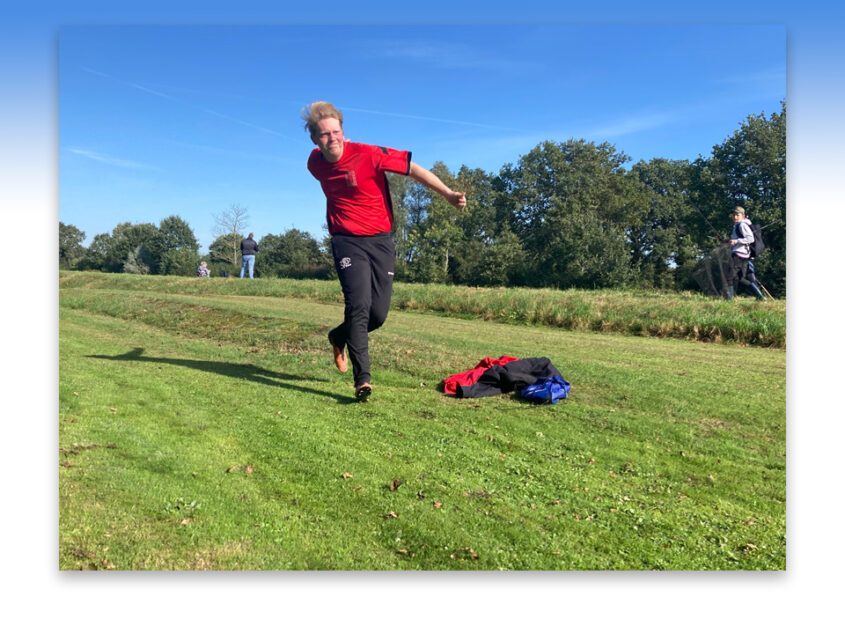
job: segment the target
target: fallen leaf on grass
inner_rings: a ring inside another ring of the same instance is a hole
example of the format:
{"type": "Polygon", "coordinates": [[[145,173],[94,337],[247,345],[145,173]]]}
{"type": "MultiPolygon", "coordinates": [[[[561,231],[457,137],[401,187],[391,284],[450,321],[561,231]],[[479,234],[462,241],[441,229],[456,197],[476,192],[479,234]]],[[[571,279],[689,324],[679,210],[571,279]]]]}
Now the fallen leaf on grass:
{"type": "Polygon", "coordinates": [[[450,556],[451,559],[458,559],[462,558],[465,553],[472,559],[478,559],[478,555],[473,549],[469,547],[461,548],[460,551],[453,553],[450,556]]]}
{"type": "Polygon", "coordinates": [[[253,472],[253,468],[252,465],[247,465],[245,468],[245,472],[246,474],[250,474],[253,472]]]}
{"type": "Polygon", "coordinates": [[[239,465],[231,465],[226,471],[226,473],[231,473],[231,472],[240,470],[241,466],[239,465]]]}
{"type": "Polygon", "coordinates": [[[398,518],[398,514],[396,512],[392,511],[382,517],[387,518],[398,518]]]}
{"type": "Polygon", "coordinates": [[[417,492],[417,498],[421,500],[425,498],[425,496],[422,490],[421,490],[417,492]]]}
{"type": "Polygon", "coordinates": [[[435,501],[433,504],[434,508],[440,508],[442,507],[442,503],[438,501],[435,501]]]}
{"type": "Polygon", "coordinates": [[[394,479],[391,483],[389,487],[390,491],[394,491],[398,489],[401,485],[402,484],[400,480],[396,479],[394,479]]]}
{"type": "Polygon", "coordinates": [[[353,491],[357,491],[363,488],[363,485],[359,485],[357,486],[352,488],[351,490],[353,491]]]}
{"type": "Polygon", "coordinates": [[[345,479],[349,479],[353,478],[353,475],[351,473],[345,472],[347,473],[343,473],[341,477],[345,479]]]}
{"type": "Polygon", "coordinates": [[[180,525],[184,525],[183,526],[188,524],[191,522],[191,518],[189,517],[185,517],[180,523],[180,525]]]}
{"type": "Polygon", "coordinates": [[[65,462],[60,465],[63,467],[69,468],[73,465],[69,462],[65,462]]]}

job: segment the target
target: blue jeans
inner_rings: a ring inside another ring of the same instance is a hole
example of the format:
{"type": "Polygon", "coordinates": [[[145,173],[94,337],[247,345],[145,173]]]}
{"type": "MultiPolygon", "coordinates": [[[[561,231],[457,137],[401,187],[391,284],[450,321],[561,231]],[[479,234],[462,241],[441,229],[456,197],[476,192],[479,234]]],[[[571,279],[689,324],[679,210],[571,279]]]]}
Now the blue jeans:
{"type": "Polygon", "coordinates": [[[248,274],[250,279],[253,279],[253,272],[255,259],[255,255],[242,255],[242,266],[240,274],[240,278],[244,277],[245,270],[246,270],[248,266],[248,274]]]}

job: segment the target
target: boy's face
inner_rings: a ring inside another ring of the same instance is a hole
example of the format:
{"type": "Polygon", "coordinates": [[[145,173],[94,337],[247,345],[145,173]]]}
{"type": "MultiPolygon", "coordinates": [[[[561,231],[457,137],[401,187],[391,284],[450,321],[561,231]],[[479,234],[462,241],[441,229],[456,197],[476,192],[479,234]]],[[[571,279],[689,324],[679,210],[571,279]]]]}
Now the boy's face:
{"type": "Polygon", "coordinates": [[[735,223],[741,221],[744,216],[744,215],[738,212],[734,212],[732,216],[735,223]]]}
{"type": "Polygon", "coordinates": [[[319,121],[317,125],[317,131],[312,137],[313,142],[316,144],[326,159],[331,162],[337,162],[341,157],[343,153],[344,137],[342,126],[336,118],[326,118],[319,121]]]}

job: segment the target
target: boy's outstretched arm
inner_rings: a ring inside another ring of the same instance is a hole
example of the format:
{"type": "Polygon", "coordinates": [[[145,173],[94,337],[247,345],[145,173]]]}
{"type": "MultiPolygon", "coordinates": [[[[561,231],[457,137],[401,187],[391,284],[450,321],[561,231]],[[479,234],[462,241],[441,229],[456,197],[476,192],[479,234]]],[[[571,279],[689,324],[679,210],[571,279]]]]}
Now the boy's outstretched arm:
{"type": "Polygon", "coordinates": [[[466,207],[466,197],[465,192],[455,192],[445,185],[435,174],[411,161],[410,167],[409,176],[420,183],[444,197],[450,204],[459,209],[466,207]]]}

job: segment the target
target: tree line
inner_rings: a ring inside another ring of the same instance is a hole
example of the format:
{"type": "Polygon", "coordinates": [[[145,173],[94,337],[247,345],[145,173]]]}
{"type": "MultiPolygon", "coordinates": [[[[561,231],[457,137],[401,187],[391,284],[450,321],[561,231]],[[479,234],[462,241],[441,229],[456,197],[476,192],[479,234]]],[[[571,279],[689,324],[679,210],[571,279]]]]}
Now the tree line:
{"type": "MultiPolygon", "coordinates": [[[[398,280],[481,286],[516,286],[595,289],[617,287],[675,290],[696,289],[691,273],[700,260],[731,233],[729,213],[737,204],[745,207],[748,217],[762,227],[767,249],[755,262],[756,273],[773,295],[784,297],[786,289],[786,106],[783,102],[779,113],[751,115],[708,156],[691,161],[657,158],[627,166],[631,159],[611,144],[572,139],[564,142],[545,141],[494,173],[462,166],[455,174],[439,161],[431,169],[452,189],[467,192],[467,208],[458,211],[411,179],[390,173],[398,280]]],[[[69,268],[169,275],[194,275],[200,257],[208,261],[214,275],[239,269],[237,246],[246,231],[247,210],[234,204],[216,216],[216,237],[207,254],[200,256],[192,230],[178,215],[166,218],[158,225],[121,223],[109,234],[98,234],[87,249],[81,245],[85,233],[60,222],[60,265],[69,268]]],[[[297,229],[261,236],[257,276],[331,278],[334,274],[328,237],[319,240],[297,229]]]]}

